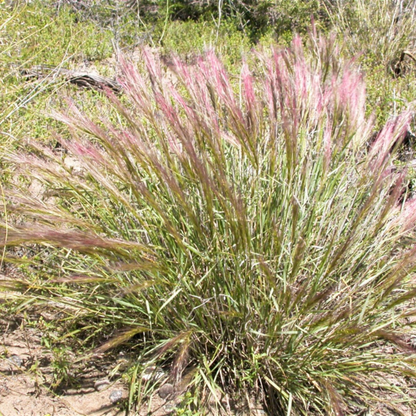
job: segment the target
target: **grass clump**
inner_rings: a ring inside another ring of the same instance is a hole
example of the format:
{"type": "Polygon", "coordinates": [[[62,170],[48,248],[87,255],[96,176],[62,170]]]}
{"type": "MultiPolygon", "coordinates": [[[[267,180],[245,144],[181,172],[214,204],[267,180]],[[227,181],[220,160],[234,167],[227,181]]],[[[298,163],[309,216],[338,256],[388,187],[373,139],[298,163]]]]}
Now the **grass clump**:
{"type": "Polygon", "coordinates": [[[167,378],[177,386],[185,378],[198,401],[188,406],[202,410],[214,396],[214,405],[227,408],[217,395],[221,392],[234,399],[234,405],[245,401],[246,392],[262,401],[269,414],[341,414],[379,399],[373,390],[386,376],[415,375],[413,348],[406,343],[404,317],[415,312],[405,307],[416,291],[409,278],[415,269],[416,251],[404,243],[412,237],[414,201],[400,203],[404,174],[391,168],[392,152],[409,125],[410,113],[404,113],[386,124],[368,151],[366,144],[372,135],[373,120],[365,117],[365,85],[361,75],[351,63],[341,61],[334,40],[312,35],[307,56],[297,36],[290,48],[257,54],[256,78],[244,63],[237,84],[231,81],[219,58],[210,52],[189,66],[176,58],[167,69],[151,51],[143,51],[144,71],[122,60],[121,77],[125,98],[107,94],[119,116],[114,123],[90,120],[72,104],[56,117],[71,129],[72,139],[60,139],[64,154],[34,144],[32,154],[14,155],[20,173],[29,172],[45,187],[44,197],[40,201],[24,192],[9,193],[7,211],[20,219],[20,225],[4,224],[1,241],[8,246],[37,243],[48,248],[36,268],[36,280],[13,281],[14,289],[24,288],[26,301],[40,303],[52,300],[68,304],[83,336],[101,353],[128,343],[136,353],[129,406],[146,399],[139,374],[155,364],[167,369],[167,378]],[[396,353],[386,355],[383,346],[391,343],[396,353]]]}

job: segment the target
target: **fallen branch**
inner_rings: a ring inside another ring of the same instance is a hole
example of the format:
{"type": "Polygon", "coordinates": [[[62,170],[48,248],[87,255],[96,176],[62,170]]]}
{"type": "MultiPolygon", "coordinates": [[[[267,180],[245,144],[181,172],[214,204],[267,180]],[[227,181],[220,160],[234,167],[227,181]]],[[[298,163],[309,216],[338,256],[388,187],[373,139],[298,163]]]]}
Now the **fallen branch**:
{"type": "Polygon", "coordinates": [[[400,57],[397,59],[393,60],[390,64],[390,70],[392,71],[392,75],[396,78],[402,76],[404,76],[408,70],[408,68],[405,64],[405,58],[408,57],[415,62],[416,62],[416,60],[414,56],[408,51],[402,51],[400,57]]]}
{"type": "Polygon", "coordinates": [[[59,69],[47,66],[41,65],[40,66],[36,66],[29,69],[24,69],[20,70],[20,75],[28,79],[33,78],[43,78],[51,75],[63,77],[65,81],[80,87],[90,88],[98,90],[104,90],[106,87],[118,94],[122,91],[121,85],[115,80],[103,77],[99,75],[82,71],[74,71],[62,68],[59,69]]]}

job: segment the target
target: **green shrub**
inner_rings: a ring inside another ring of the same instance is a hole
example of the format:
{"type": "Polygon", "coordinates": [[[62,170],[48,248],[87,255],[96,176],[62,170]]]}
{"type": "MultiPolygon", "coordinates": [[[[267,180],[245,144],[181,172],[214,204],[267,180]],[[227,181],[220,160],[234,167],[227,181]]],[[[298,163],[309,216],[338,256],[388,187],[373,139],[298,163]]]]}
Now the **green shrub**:
{"type": "Polygon", "coordinates": [[[162,46],[163,53],[168,54],[178,54],[185,57],[190,61],[194,59],[200,54],[209,49],[215,49],[219,53],[224,56],[225,64],[230,67],[234,67],[239,68],[243,55],[248,52],[251,46],[249,39],[239,32],[231,22],[223,22],[219,28],[213,23],[201,22],[184,22],[174,21],[167,24],[163,33],[163,38],[161,30],[156,30],[155,34],[159,32],[162,46]]]}
{"type": "MultiPolygon", "coordinates": [[[[413,234],[415,201],[400,203],[404,175],[390,168],[392,145],[403,136],[409,122],[408,112],[387,123],[367,152],[366,143],[372,134],[373,122],[365,118],[365,84],[353,64],[340,61],[335,42],[314,36],[307,57],[297,36],[291,48],[257,55],[256,79],[244,63],[236,92],[220,60],[212,52],[188,66],[176,59],[167,70],[151,52],[143,51],[144,74],[128,62],[123,62],[121,81],[126,96],[121,101],[109,93],[120,120],[92,122],[72,104],[57,118],[69,126],[73,138],[60,141],[67,155],[34,145],[33,153],[14,155],[19,171],[35,177],[46,187],[41,202],[25,191],[7,194],[10,223],[3,225],[1,241],[8,245],[41,244],[48,248],[35,268],[35,280],[3,281],[2,285],[24,290],[26,302],[42,303],[51,299],[68,304],[82,328],[77,333],[103,352],[127,343],[136,353],[133,381],[152,364],[166,368],[170,382],[179,383],[185,374],[201,411],[220,390],[239,403],[248,395],[262,400],[269,414],[338,414],[365,406],[372,400],[385,400],[383,391],[378,398],[374,387],[381,389],[386,374],[415,376],[413,347],[406,344],[404,318],[416,312],[405,307],[416,291],[409,278],[415,270],[416,250],[406,242],[413,234]],[[385,354],[384,344],[391,344],[395,353],[385,354]]],[[[143,398],[141,388],[132,382],[130,404],[143,398]]]]}

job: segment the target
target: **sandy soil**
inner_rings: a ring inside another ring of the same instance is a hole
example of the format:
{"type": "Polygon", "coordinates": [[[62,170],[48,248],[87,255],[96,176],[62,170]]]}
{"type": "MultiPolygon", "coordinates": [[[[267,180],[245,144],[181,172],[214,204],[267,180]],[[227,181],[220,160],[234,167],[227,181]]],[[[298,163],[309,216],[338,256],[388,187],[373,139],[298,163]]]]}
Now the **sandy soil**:
{"type": "Polygon", "coordinates": [[[18,325],[17,321],[11,322],[3,319],[0,323],[1,338],[0,343],[0,414],[4,416],[37,416],[58,415],[66,416],[85,415],[98,416],[105,415],[112,416],[125,414],[118,409],[117,403],[112,403],[110,396],[113,391],[122,392],[123,396],[127,395],[126,387],[119,381],[106,385],[104,389],[97,391],[94,387],[96,381],[105,378],[105,373],[94,365],[88,366],[78,380],[79,388],[63,390],[62,395],[56,395],[50,387],[54,381],[52,364],[53,354],[41,345],[42,334],[39,330],[18,325]]]}
{"type": "MultiPolygon", "coordinates": [[[[42,345],[42,331],[25,325],[23,320],[16,318],[10,320],[2,318],[0,322],[0,416],[113,416],[126,414],[121,405],[128,395],[128,387],[120,378],[115,377],[109,381],[108,376],[123,358],[108,360],[99,359],[91,362],[86,365],[74,375],[76,387],[69,387],[60,389],[59,393],[52,388],[55,380],[53,366],[53,353],[42,345]]],[[[147,415],[164,416],[172,413],[178,398],[172,395],[164,398],[156,396],[150,405],[138,412],[137,416],[147,415]]],[[[73,361],[69,353],[68,360],[73,361]]]]}
{"type": "MultiPolygon", "coordinates": [[[[42,330],[26,325],[24,319],[13,317],[13,319],[0,318],[0,416],[119,416],[127,414],[123,409],[123,401],[128,397],[128,388],[119,377],[109,380],[109,375],[123,358],[104,359],[100,357],[96,360],[83,365],[81,369],[75,370],[76,388],[72,387],[63,388],[58,392],[52,388],[54,382],[53,353],[42,345],[42,330]],[[115,398],[120,398],[116,403],[115,398]]],[[[130,413],[131,416],[143,416],[147,415],[160,416],[173,415],[178,404],[181,391],[165,395],[167,389],[162,387],[149,404],[137,412],[130,413]]],[[[413,405],[408,405],[400,401],[396,395],[392,393],[391,397],[386,396],[385,404],[379,403],[363,412],[362,408],[353,414],[364,416],[414,416],[413,405]]],[[[264,416],[267,414],[259,408],[255,411],[238,412],[239,416],[246,415],[264,416]]],[[[409,382],[408,386],[416,400],[416,382],[409,382]]],[[[405,380],[385,380],[392,386],[405,380]]],[[[73,361],[75,357],[69,353],[68,360],[73,361]]]]}
{"type": "MultiPolygon", "coordinates": [[[[98,357],[87,363],[76,364],[75,354],[68,352],[65,358],[74,364],[70,366],[73,383],[69,386],[60,386],[60,390],[52,388],[56,382],[56,375],[53,352],[44,346],[42,330],[36,324],[36,317],[31,316],[31,324],[28,326],[25,316],[0,318],[0,416],[119,416],[127,414],[122,407],[128,396],[128,387],[119,377],[110,378],[117,366],[121,366],[127,361],[124,354],[112,358],[98,357]],[[116,403],[115,398],[119,399],[116,403]]],[[[136,412],[130,412],[130,416],[166,416],[175,414],[186,386],[174,388],[167,383],[160,387],[148,404],[136,412]]],[[[266,416],[260,405],[253,404],[250,411],[246,408],[237,412],[221,412],[221,416],[232,415],[266,416]]],[[[220,416],[213,402],[211,416],[220,416]]],[[[225,408],[229,407],[228,400],[221,400],[225,408]]],[[[45,311],[37,317],[42,320],[45,311]]],[[[53,319],[53,315],[48,315],[47,319],[53,319]]]]}

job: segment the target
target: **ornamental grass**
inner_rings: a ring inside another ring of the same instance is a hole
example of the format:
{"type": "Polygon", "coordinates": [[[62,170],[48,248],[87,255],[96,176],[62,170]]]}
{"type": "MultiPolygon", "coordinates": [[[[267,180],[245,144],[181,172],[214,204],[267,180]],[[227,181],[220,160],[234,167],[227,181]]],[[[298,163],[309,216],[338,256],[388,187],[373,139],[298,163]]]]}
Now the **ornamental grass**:
{"type": "MultiPolygon", "coordinates": [[[[66,336],[81,337],[94,354],[129,348],[134,356],[129,373],[131,384],[128,410],[133,410],[166,381],[180,387],[184,381],[193,398],[186,406],[204,414],[208,407],[230,412],[229,406],[257,400],[270,415],[347,415],[385,398],[386,377],[416,376],[414,348],[409,344],[406,318],[416,313],[411,303],[416,291],[413,278],[416,264],[416,248],[414,244],[415,200],[405,197],[405,173],[393,164],[396,150],[409,126],[411,114],[406,112],[389,121],[373,139],[373,118],[366,116],[365,81],[353,62],[343,62],[333,37],[325,38],[314,33],[305,49],[297,36],[289,48],[253,52],[250,64],[243,63],[239,76],[230,76],[216,54],[209,52],[188,64],[174,57],[167,67],[151,50],[142,50],[141,68],[120,56],[122,96],[106,93],[114,111],[98,120],[89,119],[72,101],[54,117],[68,125],[69,137],[57,137],[60,147],[54,150],[35,143],[12,156],[16,174],[36,179],[44,191],[41,198],[32,196],[25,186],[18,190],[6,190],[8,222],[2,225],[2,245],[29,247],[32,255],[25,280],[3,279],[2,286],[24,292],[25,305],[67,304],[67,319],[77,321],[77,329],[66,336]],[[144,386],[140,375],[152,366],[164,368],[165,376],[144,386]]],[[[404,401],[408,399],[408,390],[396,388],[404,401]]]]}

